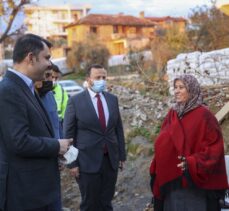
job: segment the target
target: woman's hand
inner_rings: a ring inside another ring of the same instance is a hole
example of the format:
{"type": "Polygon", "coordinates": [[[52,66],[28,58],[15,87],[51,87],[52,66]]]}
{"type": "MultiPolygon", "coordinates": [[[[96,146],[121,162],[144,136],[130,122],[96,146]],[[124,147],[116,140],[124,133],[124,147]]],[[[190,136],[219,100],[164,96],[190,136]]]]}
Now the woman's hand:
{"type": "Polygon", "coordinates": [[[185,157],[183,156],[178,156],[178,158],[181,162],[176,166],[179,168],[181,168],[182,171],[185,171],[187,168],[187,162],[185,157]]]}

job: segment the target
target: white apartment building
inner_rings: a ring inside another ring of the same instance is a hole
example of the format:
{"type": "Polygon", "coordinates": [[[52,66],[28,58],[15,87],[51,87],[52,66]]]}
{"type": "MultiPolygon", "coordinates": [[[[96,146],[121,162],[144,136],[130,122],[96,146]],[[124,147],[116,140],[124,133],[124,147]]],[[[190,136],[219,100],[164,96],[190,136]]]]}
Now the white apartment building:
{"type": "Polygon", "coordinates": [[[27,33],[32,33],[37,34],[45,38],[50,37],[62,37],[66,38],[67,37],[67,33],[65,31],[64,26],[68,25],[76,20],[81,18],[87,15],[91,8],[91,6],[89,5],[75,6],[71,5],[57,6],[51,6],[53,7],[47,6],[26,5],[24,8],[25,18],[24,22],[27,28],[26,34],[27,33]]]}

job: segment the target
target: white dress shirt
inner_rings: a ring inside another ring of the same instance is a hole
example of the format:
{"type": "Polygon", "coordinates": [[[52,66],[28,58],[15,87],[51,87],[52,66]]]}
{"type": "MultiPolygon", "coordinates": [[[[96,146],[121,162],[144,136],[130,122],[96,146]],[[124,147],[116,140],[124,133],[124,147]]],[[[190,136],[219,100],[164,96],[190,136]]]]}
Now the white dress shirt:
{"type": "MultiPolygon", "coordinates": [[[[109,118],[109,112],[108,108],[107,103],[103,94],[102,93],[98,93],[100,95],[100,98],[102,102],[104,113],[106,122],[106,126],[107,126],[109,118]]],[[[97,105],[97,99],[96,94],[98,94],[94,92],[89,88],[88,89],[89,93],[94,107],[97,115],[99,119],[99,117],[97,105]]]]}

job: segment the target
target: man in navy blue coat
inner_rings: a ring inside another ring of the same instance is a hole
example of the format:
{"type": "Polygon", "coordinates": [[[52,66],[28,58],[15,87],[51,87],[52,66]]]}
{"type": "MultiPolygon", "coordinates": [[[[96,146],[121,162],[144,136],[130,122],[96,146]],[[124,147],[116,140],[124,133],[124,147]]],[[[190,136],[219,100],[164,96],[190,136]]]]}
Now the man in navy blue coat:
{"type": "Polygon", "coordinates": [[[44,72],[50,68],[50,50],[51,44],[46,40],[38,36],[31,34],[26,34],[18,39],[15,45],[13,53],[13,61],[14,65],[12,69],[9,69],[0,84],[0,147],[1,151],[0,156],[0,210],[9,211],[43,211],[52,210],[52,204],[59,198],[59,181],[58,156],[65,153],[70,145],[71,139],[58,139],[54,138],[53,130],[47,114],[38,96],[34,91],[34,81],[43,80],[44,72]]]}
{"type": "Polygon", "coordinates": [[[87,75],[88,86],[89,87],[82,92],[74,96],[69,99],[64,121],[64,131],[65,137],[74,137],[74,144],[79,151],[78,159],[69,165],[71,174],[75,177],[79,185],[82,200],[80,207],[80,211],[112,211],[113,209],[111,202],[115,191],[115,186],[118,172],[118,168],[122,168],[126,157],[124,135],[117,97],[114,95],[105,91],[107,71],[101,66],[96,64],[89,67],[87,75]]]}

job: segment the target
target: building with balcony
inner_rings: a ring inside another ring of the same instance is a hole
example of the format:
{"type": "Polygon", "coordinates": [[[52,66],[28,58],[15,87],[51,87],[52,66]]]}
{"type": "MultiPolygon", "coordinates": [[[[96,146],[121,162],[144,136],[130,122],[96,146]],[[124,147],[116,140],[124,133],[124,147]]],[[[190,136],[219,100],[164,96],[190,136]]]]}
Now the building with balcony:
{"type": "Polygon", "coordinates": [[[64,27],[69,24],[87,15],[91,8],[91,6],[89,5],[76,6],[70,5],[58,6],[54,6],[50,7],[46,6],[26,5],[24,8],[25,18],[24,22],[27,28],[26,34],[27,33],[32,33],[37,34],[45,38],[56,37],[60,37],[67,38],[67,34],[65,31],[64,27]]]}
{"type": "Polygon", "coordinates": [[[85,17],[80,19],[65,27],[66,31],[68,34],[68,45],[70,48],[76,43],[80,42],[84,42],[91,36],[95,36],[97,40],[105,44],[108,49],[112,55],[115,55],[127,53],[131,48],[140,49],[145,47],[149,44],[150,40],[154,35],[154,26],[155,24],[148,20],[128,15],[120,14],[115,15],[101,14],[90,14],[85,17]]]}

